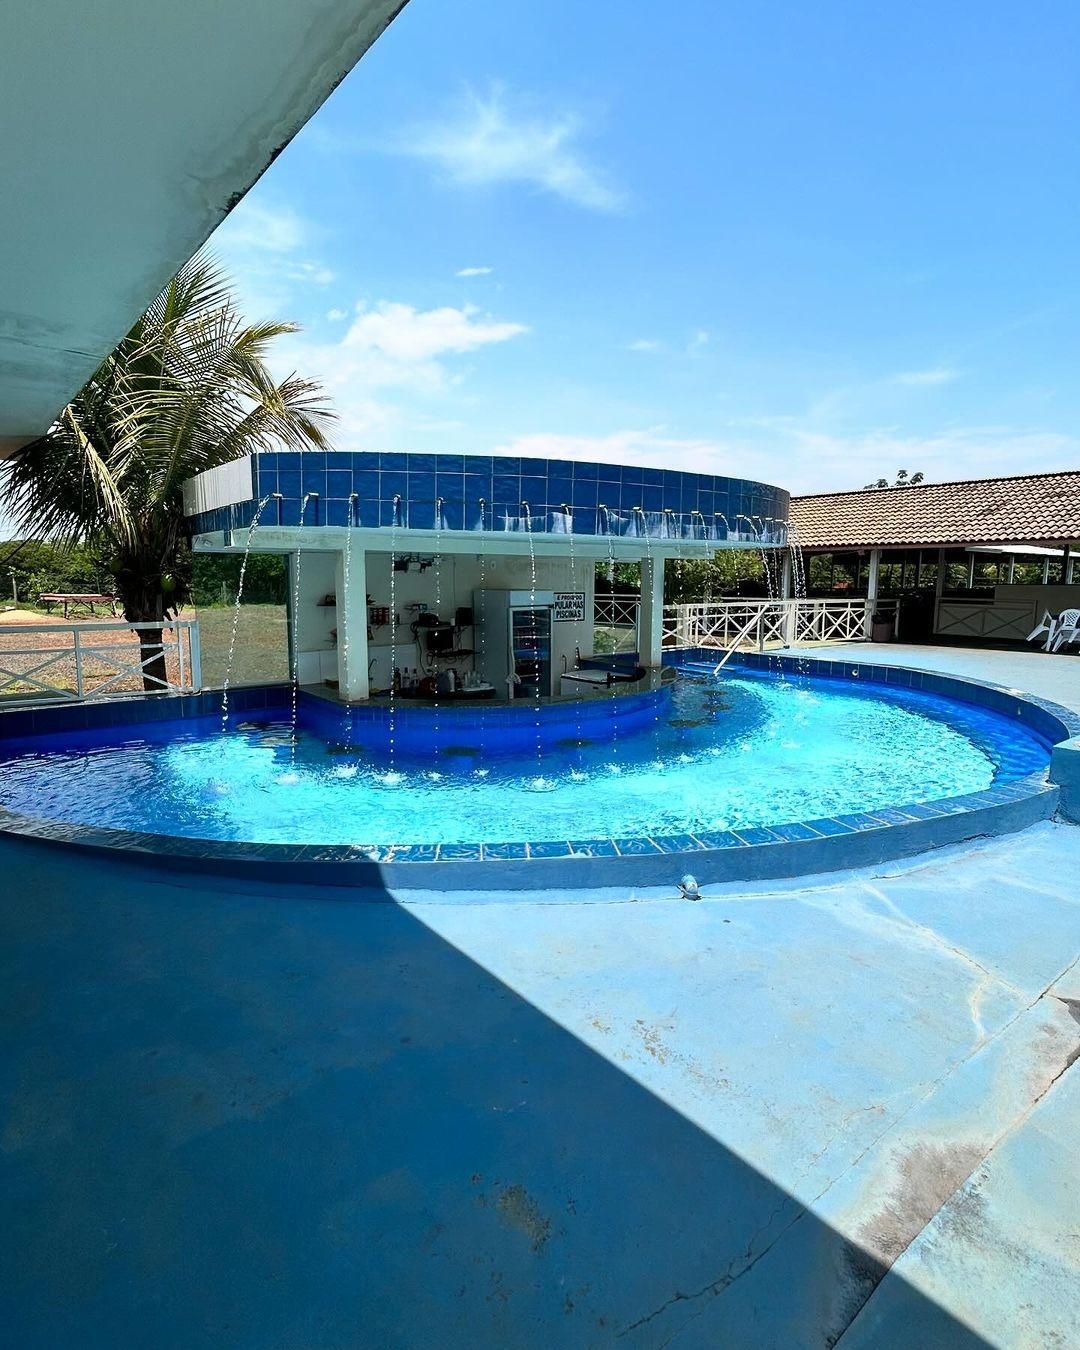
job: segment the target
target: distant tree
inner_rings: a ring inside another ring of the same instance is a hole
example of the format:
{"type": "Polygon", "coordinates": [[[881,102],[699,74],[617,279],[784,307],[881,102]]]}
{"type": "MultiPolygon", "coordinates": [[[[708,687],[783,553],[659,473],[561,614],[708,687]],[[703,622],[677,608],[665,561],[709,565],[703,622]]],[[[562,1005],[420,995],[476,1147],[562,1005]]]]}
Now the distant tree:
{"type": "Polygon", "coordinates": [[[906,469],[901,468],[897,471],[895,481],[891,483],[886,478],[880,478],[874,482],[863,485],[865,490],[909,487],[917,485],[924,481],[925,475],[921,470],[909,475],[906,469]]]}
{"type": "MultiPolygon", "coordinates": [[[[191,598],[199,609],[234,602],[239,589],[239,574],[243,559],[237,555],[221,555],[202,553],[192,556],[191,598]]],[[[284,558],[278,555],[252,553],[247,559],[243,597],[247,604],[285,604],[288,587],[287,569],[284,558]]]]}
{"type": "Polygon", "coordinates": [[[111,585],[106,562],[93,547],[59,547],[47,541],[32,539],[16,539],[0,544],[0,601],[17,596],[20,602],[35,603],[43,591],[101,592],[111,585]]]}

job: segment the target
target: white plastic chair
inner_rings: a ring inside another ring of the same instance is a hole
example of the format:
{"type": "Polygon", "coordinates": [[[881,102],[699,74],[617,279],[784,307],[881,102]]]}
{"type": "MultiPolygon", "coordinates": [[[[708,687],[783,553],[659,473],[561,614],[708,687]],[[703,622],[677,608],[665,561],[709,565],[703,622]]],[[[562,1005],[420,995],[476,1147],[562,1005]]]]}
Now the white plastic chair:
{"type": "Polygon", "coordinates": [[[1056,652],[1064,645],[1071,642],[1080,641],[1080,609],[1073,608],[1063,611],[1057,618],[1053,639],[1052,651],[1056,652]]]}
{"type": "Polygon", "coordinates": [[[1043,633],[1047,634],[1043,649],[1049,651],[1052,643],[1057,625],[1057,621],[1046,609],[1041,623],[1027,636],[1027,641],[1032,641],[1043,633]]]}

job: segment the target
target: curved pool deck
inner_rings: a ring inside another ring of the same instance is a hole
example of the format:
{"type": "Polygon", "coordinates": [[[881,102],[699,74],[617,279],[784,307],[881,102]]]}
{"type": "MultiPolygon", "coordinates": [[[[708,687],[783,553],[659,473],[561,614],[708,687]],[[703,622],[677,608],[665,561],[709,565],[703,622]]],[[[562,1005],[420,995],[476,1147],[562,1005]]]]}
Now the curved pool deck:
{"type": "MultiPolygon", "coordinates": [[[[1046,821],[1022,832],[830,877],[709,888],[697,904],[638,887],[495,895],[502,903],[404,891],[380,905],[341,903],[342,893],[266,877],[250,887],[212,874],[130,866],[115,852],[97,859],[25,838],[0,836],[0,1166],[9,1254],[0,1267],[0,1311],[10,1342],[30,1350],[151,1345],[161,1350],[343,1350],[362,1345],[479,1350],[582,1345],[640,1350],[775,1346],[790,1350],[956,1350],[1080,1344],[1080,1258],[1074,1230],[1080,1163],[1073,1136],[1080,1103],[1080,829],[1046,821]]],[[[985,673],[1066,704],[1077,698],[1075,660],[985,673]]],[[[889,664],[935,660],[925,649],[892,649],[889,664]]]]}
{"type": "Polygon", "coordinates": [[[0,1306],[9,1342],[25,1350],[153,1345],[157,1350],[350,1350],[358,1346],[467,1350],[577,1346],[645,1350],[775,1346],[790,1350],[956,1350],[1076,1344],[1080,1338],[1080,1259],[1075,1242],[1077,1056],[1080,830],[1046,822],[1020,834],[806,886],[728,888],[695,904],[656,894],[583,905],[575,891],[501,903],[341,904],[340,893],[262,881],[255,892],[209,875],[178,876],[11,839],[0,842],[0,1074],[7,1257],[0,1268],[0,1306]]]}
{"type": "MultiPolygon", "coordinates": [[[[0,831],[84,850],[120,852],[128,857],[227,875],[349,887],[357,896],[380,895],[386,890],[527,891],[571,887],[585,891],[624,885],[675,887],[687,873],[700,884],[789,878],[878,864],[969,839],[1013,832],[1056,814],[1062,788],[1042,771],[974,793],[747,829],[589,839],[549,839],[432,845],[386,845],[255,843],[186,837],[59,822],[0,809],[0,831]]],[[[993,711],[1022,724],[1049,748],[1080,738],[1080,713],[1046,698],[982,680],[875,659],[868,653],[739,654],[727,666],[789,674],[809,673],[831,681],[921,691],[993,711]]],[[[161,720],[192,721],[218,712],[220,693],[0,713],[0,740],[161,720]]],[[[281,701],[280,685],[232,690],[229,703],[234,714],[257,713],[281,701]]],[[[665,663],[693,674],[709,674],[718,660],[715,650],[669,652],[665,663]]],[[[632,716],[651,716],[649,702],[660,692],[621,699],[632,716]]],[[[317,699],[310,699],[314,715],[340,720],[341,712],[317,699]]],[[[608,701],[577,704],[578,716],[607,712],[608,701]]],[[[362,717],[386,717],[385,709],[360,709],[362,717]]],[[[514,707],[487,711],[508,716],[514,707]]]]}

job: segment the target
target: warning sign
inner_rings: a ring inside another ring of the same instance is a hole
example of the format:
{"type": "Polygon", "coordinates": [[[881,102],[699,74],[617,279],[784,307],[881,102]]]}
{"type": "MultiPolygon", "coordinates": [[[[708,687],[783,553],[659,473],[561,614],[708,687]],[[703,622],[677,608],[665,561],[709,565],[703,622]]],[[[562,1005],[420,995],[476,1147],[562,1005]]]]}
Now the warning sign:
{"type": "Polygon", "coordinates": [[[583,622],[585,618],[585,592],[555,592],[553,618],[555,622],[583,622]]]}

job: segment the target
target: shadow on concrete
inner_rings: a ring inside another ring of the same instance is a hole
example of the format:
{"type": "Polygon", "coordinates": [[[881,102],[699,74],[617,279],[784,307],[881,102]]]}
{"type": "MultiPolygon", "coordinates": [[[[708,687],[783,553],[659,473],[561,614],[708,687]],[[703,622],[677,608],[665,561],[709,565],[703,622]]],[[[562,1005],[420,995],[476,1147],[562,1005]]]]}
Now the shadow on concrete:
{"type": "MultiPolygon", "coordinates": [[[[3,1193],[7,1199],[0,1313],[8,1345],[30,1347],[290,1347],[823,1347],[835,1344],[882,1274],[871,1257],[798,1205],[786,1192],[393,903],[355,904],[341,894],[241,895],[213,883],[173,885],[143,869],[10,842],[0,845],[0,999],[3,1015],[3,1193]]],[[[973,1349],[985,1343],[911,1288],[901,1316],[865,1344],[973,1349]]]]}

